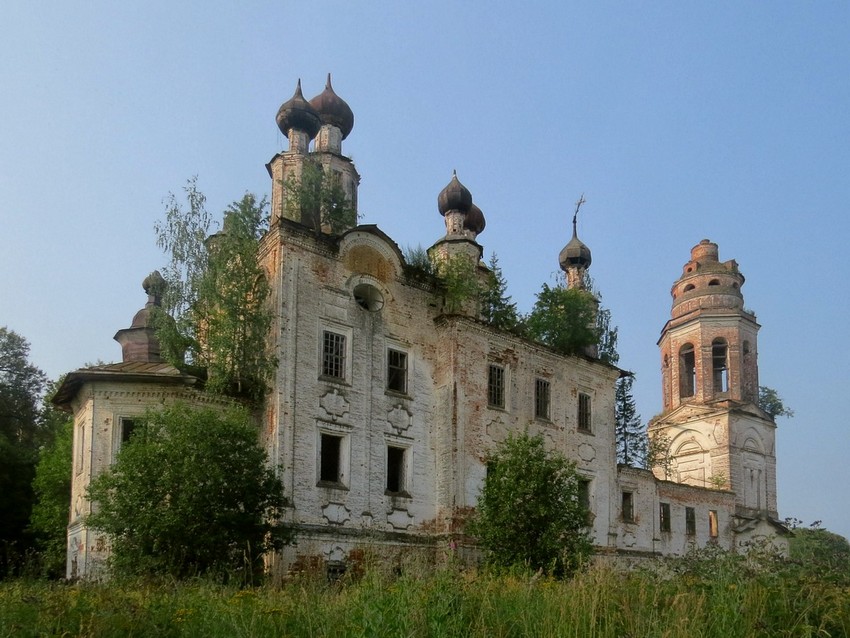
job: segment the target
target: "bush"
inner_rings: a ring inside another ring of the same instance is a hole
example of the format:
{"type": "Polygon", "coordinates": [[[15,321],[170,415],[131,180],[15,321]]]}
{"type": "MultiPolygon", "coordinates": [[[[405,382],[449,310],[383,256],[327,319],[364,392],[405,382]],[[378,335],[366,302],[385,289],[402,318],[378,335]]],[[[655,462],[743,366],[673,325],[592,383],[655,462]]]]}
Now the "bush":
{"type": "Polygon", "coordinates": [[[592,547],[586,530],[587,512],[578,500],[578,478],[574,464],[557,453],[545,451],[543,438],[512,434],[488,459],[486,479],[478,501],[477,511],[468,528],[485,550],[488,562],[499,567],[525,567],[561,577],[573,572],[591,552],[592,547]]]}
{"type": "Polygon", "coordinates": [[[207,573],[219,576],[236,573],[251,577],[264,551],[280,548],[289,538],[278,520],[285,503],[281,482],[267,466],[266,453],[257,445],[257,432],[246,411],[234,408],[224,412],[178,404],[148,414],[137,424],[132,438],[120,451],[114,465],[91,483],[88,496],[99,505],[87,521],[89,526],[105,533],[112,544],[112,569],[118,576],[145,573],[167,574],[178,578],[207,573]]]}

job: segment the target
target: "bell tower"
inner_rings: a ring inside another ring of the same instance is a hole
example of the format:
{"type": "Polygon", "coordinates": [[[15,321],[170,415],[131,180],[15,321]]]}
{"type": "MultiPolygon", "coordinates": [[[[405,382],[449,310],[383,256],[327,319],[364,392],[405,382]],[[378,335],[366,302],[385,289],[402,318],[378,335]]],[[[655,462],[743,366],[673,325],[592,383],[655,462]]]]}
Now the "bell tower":
{"type": "Polygon", "coordinates": [[[663,412],[649,423],[649,433],[656,445],[667,449],[669,462],[666,469],[654,469],[658,478],[704,487],[734,491],[736,498],[736,513],[745,518],[777,518],[776,493],[775,423],[758,405],[757,333],[760,327],[754,314],[745,308],[741,289],[745,280],[735,260],[720,262],[717,244],[705,239],[692,248],[690,258],[671,290],[672,306],[671,317],[664,326],[658,343],[661,353],[663,412]]]}

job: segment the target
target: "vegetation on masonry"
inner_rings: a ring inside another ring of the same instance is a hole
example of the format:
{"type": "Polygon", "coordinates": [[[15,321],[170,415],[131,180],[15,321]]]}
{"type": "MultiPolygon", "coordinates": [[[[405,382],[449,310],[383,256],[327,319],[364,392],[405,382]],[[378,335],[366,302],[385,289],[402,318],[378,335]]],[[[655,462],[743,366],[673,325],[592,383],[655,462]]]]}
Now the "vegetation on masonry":
{"type": "Polygon", "coordinates": [[[793,410],[784,405],[782,398],[778,395],[777,391],[767,386],[759,386],[758,399],[758,406],[772,418],[775,419],[782,416],[790,418],[794,416],[793,410]]]}
{"type": "Polygon", "coordinates": [[[245,409],[195,408],[178,404],[148,413],[135,424],[132,438],[122,446],[113,465],[93,480],[87,496],[99,506],[87,519],[87,525],[106,534],[111,544],[110,569],[114,576],[167,575],[178,578],[206,574],[221,578],[238,578],[240,582],[252,582],[255,573],[262,574],[262,553],[280,548],[291,538],[280,520],[285,503],[281,481],[268,466],[266,454],[258,445],[256,427],[245,409]]]}
{"type": "Polygon", "coordinates": [[[315,229],[319,232],[324,228],[335,236],[356,225],[358,217],[356,209],[344,191],[339,175],[332,171],[325,170],[319,161],[313,158],[306,158],[301,167],[301,176],[291,175],[283,183],[286,195],[282,204],[284,208],[283,215],[315,229]]]}
{"type": "Polygon", "coordinates": [[[206,197],[198,190],[196,179],[192,177],[185,188],[187,207],[183,206],[173,194],[169,197],[164,221],[155,224],[157,243],[171,258],[163,273],[166,285],[162,292],[163,305],[153,318],[164,357],[178,368],[187,369],[207,379],[206,390],[212,393],[236,396],[260,402],[277,363],[265,345],[272,318],[267,302],[270,291],[266,277],[258,262],[259,241],[268,228],[267,201],[248,194],[225,209],[222,230],[211,235],[212,219],[205,206],[206,197]]]}
{"type": "Polygon", "coordinates": [[[541,436],[533,437],[525,433],[511,435],[487,457],[487,474],[473,515],[466,528],[467,533],[475,537],[484,550],[487,563],[502,568],[524,568],[558,577],[574,573],[590,555],[592,547],[587,531],[588,512],[579,500],[579,477],[575,470],[575,464],[556,452],[546,450],[541,436]]]}
{"type": "Polygon", "coordinates": [[[437,261],[435,269],[443,290],[444,311],[449,314],[459,313],[470,300],[476,300],[481,291],[477,275],[477,265],[465,255],[457,254],[442,260],[437,261]]]}

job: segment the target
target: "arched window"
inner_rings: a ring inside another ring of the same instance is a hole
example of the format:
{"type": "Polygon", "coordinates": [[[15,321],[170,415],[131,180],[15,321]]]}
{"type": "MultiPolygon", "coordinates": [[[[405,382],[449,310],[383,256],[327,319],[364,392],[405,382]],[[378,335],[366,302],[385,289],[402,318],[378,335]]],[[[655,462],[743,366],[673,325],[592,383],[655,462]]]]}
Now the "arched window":
{"type": "Polygon", "coordinates": [[[713,279],[709,281],[708,285],[711,286],[718,286],[720,285],[720,281],[717,279],[713,279]]]}
{"type": "Polygon", "coordinates": [[[680,398],[694,397],[696,385],[696,377],[695,354],[694,348],[692,344],[688,343],[683,345],[679,351],[679,372],[680,398]]]}
{"type": "Polygon", "coordinates": [[[695,289],[695,286],[692,284],[687,284],[684,289],[683,291],[686,292],[688,292],[695,289]]]}
{"type": "Polygon", "coordinates": [[[728,391],[728,369],[727,358],[728,348],[725,339],[715,339],[712,343],[712,368],[713,388],[715,393],[723,393],[728,391]]]}

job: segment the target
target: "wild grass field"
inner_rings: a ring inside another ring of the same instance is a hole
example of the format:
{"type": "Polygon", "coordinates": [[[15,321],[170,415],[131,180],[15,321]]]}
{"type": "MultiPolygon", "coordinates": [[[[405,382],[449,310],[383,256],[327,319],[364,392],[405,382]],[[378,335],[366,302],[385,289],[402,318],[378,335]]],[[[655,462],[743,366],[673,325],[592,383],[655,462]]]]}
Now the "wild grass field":
{"type": "Polygon", "coordinates": [[[552,580],[536,574],[464,570],[451,566],[415,569],[397,575],[375,567],[332,583],[317,575],[302,575],[277,586],[242,588],[200,580],[184,582],[150,581],[66,584],[19,580],[0,584],[0,633],[1,637],[58,636],[124,637],[128,636],[245,637],[279,636],[316,637],[466,637],[691,638],[850,636],[850,590],[844,580],[813,575],[802,569],[770,569],[732,556],[693,559],[671,569],[621,572],[597,565],[584,570],[569,580],[552,580]]]}

